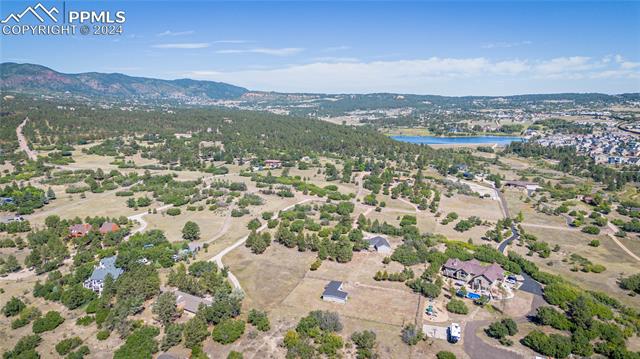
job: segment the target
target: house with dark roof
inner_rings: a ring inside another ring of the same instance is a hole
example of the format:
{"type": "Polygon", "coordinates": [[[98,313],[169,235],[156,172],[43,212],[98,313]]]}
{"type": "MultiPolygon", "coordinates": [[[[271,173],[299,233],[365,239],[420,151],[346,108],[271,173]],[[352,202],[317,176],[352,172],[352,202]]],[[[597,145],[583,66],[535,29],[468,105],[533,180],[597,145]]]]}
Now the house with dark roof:
{"type": "Polygon", "coordinates": [[[85,288],[93,290],[95,292],[99,293],[103,290],[105,278],[110,275],[114,281],[125,271],[123,269],[119,268],[115,265],[117,257],[113,256],[104,258],[100,261],[99,265],[95,267],[89,279],[85,280],[83,284],[85,288]]]}
{"type": "Polygon", "coordinates": [[[89,233],[92,228],[93,227],[89,224],[85,223],[83,224],[79,224],[73,225],[69,227],[70,237],[76,238],[79,237],[83,237],[89,233]]]}
{"type": "Polygon", "coordinates": [[[483,265],[475,259],[467,261],[462,261],[456,258],[451,258],[446,261],[442,268],[442,274],[446,277],[452,278],[462,282],[474,290],[488,292],[504,280],[504,271],[498,264],[494,263],[490,265],[483,265]]]}
{"type": "Polygon", "coordinates": [[[384,237],[378,236],[377,236],[367,239],[368,243],[369,241],[369,248],[370,250],[374,250],[381,253],[390,253],[391,251],[391,247],[388,241],[384,237]]]}
{"type": "Polygon", "coordinates": [[[338,303],[345,304],[348,298],[348,293],[342,290],[343,283],[339,281],[330,281],[325,287],[321,297],[325,301],[329,301],[338,303]]]}
{"type": "Polygon", "coordinates": [[[100,230],[100,233],[104,235],[104,234],[112,232],[117,232],[120,228],[116,223],[108,222],[104,222],[100,227],[99,232],[100,230]]]}
{"type": "Polygon", "coordinates": [[[213,304],[212,300],[208,298],[205,298],[193,295],[180,291],[176,290],[174,293],[176,297],[176,306],[181,309],[191,314],[196,314],[201,304],[202,305],[209,306],[213,304]]]}

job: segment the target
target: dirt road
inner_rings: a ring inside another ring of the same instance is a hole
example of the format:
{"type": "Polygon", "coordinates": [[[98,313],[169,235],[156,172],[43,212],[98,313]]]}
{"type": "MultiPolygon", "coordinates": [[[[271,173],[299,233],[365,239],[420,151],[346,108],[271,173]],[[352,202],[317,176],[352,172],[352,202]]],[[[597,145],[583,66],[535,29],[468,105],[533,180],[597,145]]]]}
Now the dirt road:
{"type": "Polygon", "coordinates": [[[16,128],[16,135],[17,135],[20,148],[25,152],[30,160],[36,161],[37,159],[37,152],[29,148],[27,141],[22,132],[23,128],[29,119],[27,116],[24,121],[16,128]]]}
{"type": "MultiPolygon", "coordinates": [[[[242,245],[247,241],[248,235],[246,235],[231,245],[227,247],[215,256],[208,260],[211,261],[215,261],[219,268],[223,268],[224,266],[222,259],[228,253],[242,245]]],[[[238,290],[242,291],[242,288],[238,280],[231,271],[228,271],[228,279],[231,284],[238,290]]],[[[300,201],[281,210],[282,211],[286,211],[296,206],[296,205],[308,202],[313,200],[316,198],[307,198],[300,201]]],[[[266,229],[267,227],[267,222],[260,227],[255,231],[258,233],[266,229]]],[[[274,215],[274,219],[278,219],[278,214],[274,215]]]]}

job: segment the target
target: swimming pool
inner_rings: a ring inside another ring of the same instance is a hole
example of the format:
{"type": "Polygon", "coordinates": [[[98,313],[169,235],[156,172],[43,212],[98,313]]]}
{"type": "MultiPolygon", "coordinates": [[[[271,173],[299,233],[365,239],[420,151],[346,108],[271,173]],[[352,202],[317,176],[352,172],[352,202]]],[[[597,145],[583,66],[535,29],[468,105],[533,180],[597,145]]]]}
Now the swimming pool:
{"type": "Polygon", "coordinates": [[[467,298],[474,300],[482,298],[480,297],[482,296],[476,293],[473,293],[469,292],[468,294],[467,292],[467,298]]]}

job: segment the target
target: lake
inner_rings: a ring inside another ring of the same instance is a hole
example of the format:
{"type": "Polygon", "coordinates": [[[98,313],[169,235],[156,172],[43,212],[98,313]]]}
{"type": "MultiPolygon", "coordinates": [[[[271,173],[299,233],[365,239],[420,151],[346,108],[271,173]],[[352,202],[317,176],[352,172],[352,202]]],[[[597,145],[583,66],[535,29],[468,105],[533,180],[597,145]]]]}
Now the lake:
{"type": "Polygon", "coordinates": [[[391,136],[392,139],[399,141],[417,144],[442,145],[454,145],[458,144],[462,145],[467,144],[491,144],[506,145],[516,141],[522,141],[522,137],[512,136],[479,136],[457,137],[420,136],[391,136]]]}

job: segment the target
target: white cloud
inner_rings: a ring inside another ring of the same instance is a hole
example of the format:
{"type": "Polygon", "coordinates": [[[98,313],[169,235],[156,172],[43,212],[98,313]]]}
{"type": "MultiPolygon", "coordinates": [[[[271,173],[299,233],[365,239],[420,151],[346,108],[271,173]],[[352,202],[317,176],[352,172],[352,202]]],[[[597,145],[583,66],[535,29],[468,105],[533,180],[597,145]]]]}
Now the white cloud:
{"type": "Polygon", "coordinates": [[[604,65],[601,61],[600,63],[592,61],[590,57],[578,56],[571,57],[561,57],[541,62],[535,66],[535,70],[541,75],[554,75],[585,71],[586,70],[591,70],[604,65]]]}
{"type": "Polygon", "coordinates": [[[317,57],[312,59],[313,62],[358,62],[359,60],[358,58],[352,57],[340,57],[326,56],[324,57],[317,57]]]}
{"type": "Polygon", "coordinates": [[[152,45],[153,48],[168,49],[196,49],[207,48],[211,45],[208,43],[166,43],[164,44],[160,44],[152,45]]]}
{"type": "Polygon", "coordinates": [[[251,42],[253,41],[245,40],[216,40],[218,41],[214,41],[214,43],[221,44],[242,44],[251,42]]]}
{"type": "Polygon", "coordinates": [[[184,31],[174,32],[170,30],[167,30],[163,32],[157,34],[157,36],[179,36],[190,35],[195,33],[195,31],[193,30],[184,31]]]}
{"type": "Polygon", "coordinates": [[[351,47],[350,46],[342,45],[340,46],[328,47],[323,49],[322,51],[327,52],[331,52],[342,51],[351,49],[351,47]]]}
{"type": "Polygon", "coordinates": [[[499,42],[483,44],[482,48],[488,49],[501,48],[510,48],[514,47],[531,45],[532,43],[533,42],[526,40],[528,41],[510,42],[499,42]]]}
{"type": "Polygon", "coordinates": [[[216,53],[221,54],[236,54],[251,53],[268,55],[277,56],[289,56],[297,54],[303,51],[303,48],[253,48],[251,49],[224,49],[216,51],[216,53]]]}
{"type": "Polygon", "coordinates": [[[295,92],[357,93],[376,92],[386,92],[452,95],[503,95],[519,93],[608,91],[615,92],[614,88],[630,92],[640,91],[637,80],[629,80],[640,77],[640,71],[634,67],[628,68],[623,64],[631,61],[605,63],[604,60],[581,56],[575,56],[538,60],[513,59],[497,61],[482,57],[472,58],[435,58],[363,62],[356,59],[319,58],[308,64],[298,64],[266,69],[253,68],[237,71],[214,71],[206,69],[185,73],[189,77],[229,82],[257,90],[267,90],[295,92]]]}

